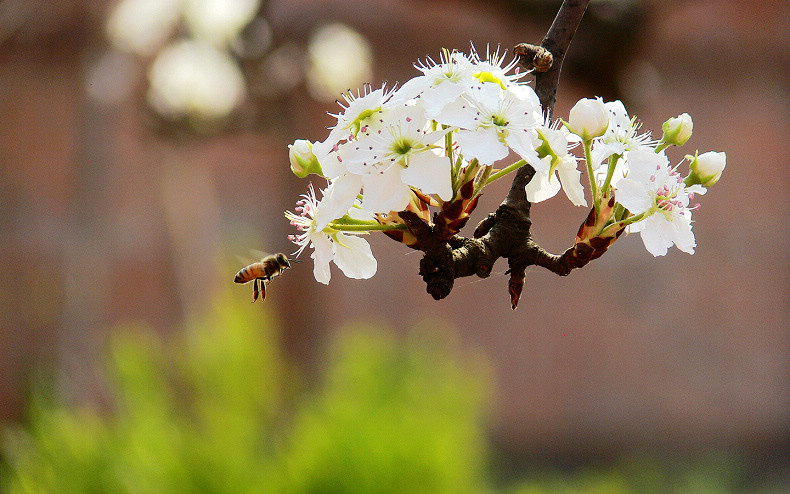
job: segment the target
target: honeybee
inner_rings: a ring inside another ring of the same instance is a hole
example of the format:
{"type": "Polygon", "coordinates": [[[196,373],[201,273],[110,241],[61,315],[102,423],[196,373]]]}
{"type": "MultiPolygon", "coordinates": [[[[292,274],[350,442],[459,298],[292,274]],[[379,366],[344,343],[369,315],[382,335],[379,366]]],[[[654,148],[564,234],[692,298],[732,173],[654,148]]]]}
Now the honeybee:
{"type": "Polygon", "coordinates": [[[271,281],[274,277],[278,276],[291,266],[289,259],[282,253],[278,253],[271,255],[265,256],[258,262],[253,263],[243,268],[235,275],[234,282],[243,284],[253,280],[253,303],[258,299],[259,291],[259,280],[260,282],[260,298],[262,302],[265,298],[265,294],[266,284],[271,281]]]}

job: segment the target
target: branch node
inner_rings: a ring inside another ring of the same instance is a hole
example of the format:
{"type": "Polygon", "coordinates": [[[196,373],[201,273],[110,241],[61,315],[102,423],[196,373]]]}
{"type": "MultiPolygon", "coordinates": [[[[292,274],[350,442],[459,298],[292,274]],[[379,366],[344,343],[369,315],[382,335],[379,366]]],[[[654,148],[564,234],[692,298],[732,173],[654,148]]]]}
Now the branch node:
{"type": "Polygon", "coordinates": [[[522,43],[515,46],[514,50],[514,54],[519,56],[521,65],[528,70],[534,69],[537,72],[544,73],[551,69],[554,58],[550,51],[544,47],[526,43],[522,43]]]}
{"type": "Polygon", "coordinates": [[[411,211],[402,211],[398,214],[404,221],[412,234],[417,238],[420,250],[424,251],[424,256],[421,260],[419,273],[427,285],[426,290],[434,299],[438,300],[446,297],[452,289],[456,273],[453,260],[453,251],[443,235],[425,222],[420,216],[411,211]]]}
{"type": "Polygon", "coordinates": [[[452,272],[448,271],[445,263],[441,262],[437,263],[435,259],[426,254],[420,262],[420,269],[419,273],[422,277],[426,284],[426,290],[436,301],[445,298],[451,292],[454,282],[454,277],[452,272]]]}
{"type": "Polygon", "coordinates": [[[489,277],[492,271],[493,266],[489,259],[485,258],[479,258],[476,264],[475,274],[481,278],[485,278],[489,277]]]}
{"type": "Polygon", "coordinates": [[[477,239],[483,237],[489,232],[496,222],[496,213],[490,213],[482,220],[480,222],[475,229],[473,234],[473,238],[477,239]]]}

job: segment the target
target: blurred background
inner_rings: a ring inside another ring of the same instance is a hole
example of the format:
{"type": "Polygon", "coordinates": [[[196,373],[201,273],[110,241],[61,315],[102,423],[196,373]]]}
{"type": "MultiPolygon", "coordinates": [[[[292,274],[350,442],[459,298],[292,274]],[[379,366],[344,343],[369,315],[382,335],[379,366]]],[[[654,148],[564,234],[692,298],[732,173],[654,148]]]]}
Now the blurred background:
{"type": "MultiPolygon", "coordinates": [[[[16,492],[782,492],[790,490],[790,342],[786,144],[790,128],[790,35],[786,1],[681,1],[593,0],[565,59],[555,115],[564,117],[580,97],[618,99],[658,137],[662,121],[686,111],[694,118],[694,135],[681,152],[727,151],[728,167],[694,214],[697,253],[652,258],[637,236],[622,237],[604,257],[565,278],[532,267],[518,310],[511,312],[503,260],[489,279],[460,278],[447,299],[434,302],[417,274],[419,255],[381,235],[369,238],[380,267],[373,280],[348,280],[336,269],[329,287],[314,282],[310,258],[270,284],[264,304],[250,305],[251,289],[231,281],[250,249],[291,253],[284,213],[308,187],[288,169],[287,145],[297,139],[323,140],[340,93],[363,84],[402,83],[417,74],[412,64],[445,48],[511,50],[519,42],[539,43],[560,6],[557,1],[261,0],[3,0],[0,8],[0,489],[16,492]]],[[[569,247],[586,212],[559,198],[533,206],[533,237],[555,254],[569,247]]],[[[510,185],[504,180],[486,189],[471,225],[496,208],[510,185]]]]}

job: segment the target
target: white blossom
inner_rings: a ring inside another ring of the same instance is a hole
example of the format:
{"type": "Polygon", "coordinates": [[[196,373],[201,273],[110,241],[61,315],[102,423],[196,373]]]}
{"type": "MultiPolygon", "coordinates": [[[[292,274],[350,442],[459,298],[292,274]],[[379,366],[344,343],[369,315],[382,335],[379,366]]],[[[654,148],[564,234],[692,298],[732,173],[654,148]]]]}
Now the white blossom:
{"type": "Polygon", "coordinates": [[[298,139],[292,144],[288,145],[289,151],[289,160],[292,172],[299,178],[303,178],[312,173],[322,175],[321,166],[312,150],[313,144],[309,141],[302,139],[298,139]]]}
{"type": "Polygon", "coordinates": [[[592,168],[596,169],[613,154],[622,156],[628,151],[650,146],[651,153],[656,143],[652,140],[649,132],[641,134],[638,133],[641,123],[630,117],[621,101],[605,102],[608,118],[608,125],[605,132],[600,137],[594,141],[592,149],[592,168]]]}
{"type": "Polygon", "coordinates": [[[581,173],[577,167],[577,158],[569,152],[570,145],[566,129],[560,129],[547,124],[537,131],[543,143],[537,148],[541,156],[540,162],[533,165],[537,172],[526,186],[527,198],[531,203],[540,202],[554,196],[562,188],[568,198],[575,206],[587,206],[584,196],[584,190],[581,184],[581,173]]]}
{"type": "Polygon", "coordinates": [[[487,48],[485,60],[472,46],[470,57],[472,64],[470,68],[475,78],[480,82],[494,83],[500,85],[503,89],[507,89],[517,85],[524,87],[526,86],[517,84],[519,80],[528,73],[515,70],[519,63],[519,59],[515,58],[508,63],[503,65],[505,57],[505,53],[500,54],[499,49],[492,52],[487,48]]]}
{"type": "Polygon", "coordinates": [[[440,123],[459,128],[455,138],[465,159],[477,158],[480,164],[488,165],[506,157],[511,149],[531,164],[540,161],[535,150],[538,144],[536,129],[542,122],[538,97],[529,86],[519,86],[507,90],[494,83],[479,83],[467,89],[464,96],[447,105],[437,118],[440,123]]]}
{"type": "Polygon", "coordinates": [[[172,118],[191,117],[211,119],[226,117],[243,99],[246,93],[244,78],[238,65],[228,53],[204,42],[187,40],[168,46],[158,54],[149,71],[150,87],[148,93],[148,101],[161,114],[172,118]]]}
{"type": "Polygon", "coordinates": [[[297,258],[309,244],[314,250],[310,257],[314,260],[314,277],[321,283],[328,284],[331,277],[329,265],[330,261],[334,262],[348,278],[365,279],[372,277],[376,273],[377,264],[367,241],[354,234],[346,232],[327,226],[319,230],[316,226],[316,217],[321,209],[321,204],[317,199],[311,183],[307,193],[297,202],[296,213],[288,211],[285,214],[292,224],[298,228],[301,233],[289,236],[290,240],[300,247],[294,254],[297,258]]]}
{"type": "Polygon", "coordinates": [[[475,82],[474,73],[471,69],[472,63],[466,55],[460,52],[450,52],[444,51],[441,56],[439,64],[429,58],[424,64],[419,64],[414,66],[424,74],[413,78],[401,86],[392,98],[399,103],[405,103],[419,96],[427,116],[434,119],[445,106],[458,98],[468,86],[475,82]]]}
{"type": "Polygon", "coordinates": [[[334,115],[338,121],[330,129],[330,133],[324,141],[314,143],[313,151],[321,165],[323,172],[327,178],[336,178],[347,171],[343,162],[343,145],[357,138],[358,133],[362,130],[377,128],[383,120],[384,106],[392,95],[393,91],[386,91],[384,86],[371,92],[367,85],[362,94],[355,95],[350,92],[343,95],[346,106],[339,102],[344,111],[334,115]]]}
{"type": "Polygon", "coordinates": [[[669,166],[666,156],[648,149],[638,149],[629,152],[628,175],[618,183],[616,199],[634,215],[643,215],[644,219],[632,225],[631,231],[639,231],[646,249],[655,256],[665,255],[669,247],[674,244],[683,251],[693,255],[696,244],[691,228],[691,209],[689,205],[690,197],[695,193],[704,193],[704,189],[698,185],[687,188],[680,174],[669,166]]]}
{"type": "Polygon", "coordinates": [[[413,105],[403,105],[392,109],[385,123],[376,132],[369,129],[354,143],[355,155],[347,160],[346,165],[350,172],[363,175],[363,189],[365,193],[362,206],[366,211],[379,212],[397,211],[405,208],[410,199],[410,186],[416,187],[426,194],[435,194],[445,201],[452,197],[451,166],[449,158],[433,152],[436,142],[442,140],[446,131],[431,131],[422,105],[418,103],[413,105]],[[371,188],[375,189],[377,198],[373,199],[367,192],[371,188]],[[397,207],[388,208],[390,202],[397,202],[397,207]]]}

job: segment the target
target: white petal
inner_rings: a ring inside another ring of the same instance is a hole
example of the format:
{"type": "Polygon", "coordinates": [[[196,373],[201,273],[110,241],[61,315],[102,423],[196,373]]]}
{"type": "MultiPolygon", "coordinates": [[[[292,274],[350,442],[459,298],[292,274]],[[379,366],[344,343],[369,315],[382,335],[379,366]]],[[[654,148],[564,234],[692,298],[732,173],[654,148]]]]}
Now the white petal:
{"type": "Polygon", "coordinates": [[[495,129],[491,128],[477,131],[461,130],[457,133],[456,140],[459,145],[464,158],[468,161],[474,158],[478,158],[480,165],[488,165],[506,157],[509,153],[509,149],[499,139],[495,129]]]}
{"type": "Polygon", "coordinates": [[[523,84],[515,84],[517,85],[508,86],[508,91],[514,95],[519,100],[523,103],[528,105],[538,110],[536,115],[538,120],[542,120],[540,109],[540,103],[539,98],[534,89],[530,86],[523,84]]]}
{"type": "Polygon", "coordinates": [[[536,159],[538,160],[528,161],[528,162],[536,171],[544,175],[548,176],[551,169],[552,156],[548,155],[541,158],[536,159]]]}
{"type": "Polygon", "coordinates": [[[315,218],[316,222],[316,230],[321,231],[332,221],[345,215],[350,209],[357,197],[362,187],[362,178],[358,175],[346,173],[331,182],[330,186],[324,191],[324,195],[319,204],[315,218]]]}
{"type": "Polygon", "coordinates": [[[686,219],[684,216],[676,215],[672,222],[674,230],[674,244],[682,251],[693,255],[696,244],[694,235],[691,229],[691,225],[690,218],[686,219]]]}
{"type": "Polygon", "coordinates": [[[454,101],[444,106],[441,112],[435,116],[435,120],[443,124],[468,129],[475,128],[478,124],[476,119],[477,115],[475,109],[471,107],[470,103],[460,96],[454,101]]]}
{"type": "Polygon", "coordinates": [[[536,150],[540,143],[536,132],[531,130],[513,130],[507,138],[508,145],[522,158],[534,167],[538,163],[540,159],[536,150]]]}
{"type": "Polygon", "coordinates": [[[661,213],[652,215],[645,220],[645,226],[641,233],[642,240],[647,250],[655,256],[662,256],[666,254],[668,249],[673,243],[674,229],[671,223],[667,222],[661,213]]]}
{"type": "Polygon", "coordinates": [[[382,173],[376,172],[362,176],[363,186],[363,209],[372,213],[385,213],[391,211],[400,211],[406,208],[410,200],[410,190],[408,186],[403,183],[401,176],[403,168],[396,164],[393,164],[390,169],[382,173]]]}
{"type": "Polygon", "coordinates": [[[527,194],[527,198],[530,202],[535,203],[540,202],[555,196],[560,189],[561,186],[559,181],[555,178],[550,180],[548,175],[538,172],[537,172],[525,188],[527,194]]]}
{"type": "Polygon", "coordinates": [[[331,277],[329,263],[332,258],[332,243],[327,235],[319,232],[313,233],[310,237],[314,251],[311,255],[311,258],[314,259],[314,266],[313,273],[316,280],[321,283],[328,284],[331,277]]]}
{"type": "Polygon", "coordinates": [[[375,173],[375,167],[379,165],[384,159],[384,154],[374,139],[369,137],[364,137],[355,141],[351,141],[341,147],[340,152],[344,165],[350,173],[362,175],[369,173],[375,173]]]}
{"type": "Polygon", "coordinates": [[[428,77],[422,76],[418,76],[409,80],[403,84],[397,89],[388,102],[388,106],[395,106],[403,104],[416,97],[425,91],[430,87],[430,81],[428,77]]]}
{"type": "Polygon", "coordinates": [[[695,194],[704,195],[707,191],[707,190],[704,186],[697,184],[695,184],[685,189],[686,194],[695,194]]]}
{"type": "Polygon", "coordinates": [[[604,103],[609,113],[609,126],[607,130],[607,135],[616,136],[618,139],[624,137],[631,125],[631,121],[623,104],[620,100],[604,103]]]}
{"type": "Polygon", "coordinates": [[[575,159],[571,159],[574,164],[561,164],[557,170],[564,191],[569,200],[576,206],[588,206],[584,195],[584,190],[581,181],[581,172],[574,167],[575,159]]]}
{"type": "Polygon", "coordinates": [[[628,234],[641,232],[644,228],[646,223],[646,221],[638,221],[627,226],[626,231],[628,234]]]}
{"type": "Polygon", "coordinates": [[[361,208],[361,204],[358,202],[356,206],[349,208],[348,215],[352,218],[358,220],[362,220],[371,221],[375,219],[375,214],[367,211],[361,208]]]}
{"type": "Polygon", "coordinates": [[[409,165],[402,173],[402,179],[404,183],[419,188],[424,194],[437,194],[442,199],[446,201],[452,199],[451,168],[448,157],[439,156],[429,151],[417,153],[410,156],[409,165]]]}
{"type": "Polygon", "coordinates": [[[332,140],[332,132],[324,142],[317,142],[313,144],[313,152],[322,167],[322,171],[324,176],[331,179],[339,176],[347,171],[345,166],[339,159],[339,154],[333,149],[337,142],[332,140]]]}
{"type": "Polygon", "coordinates": [[[611,143],[605,143],[599,140],[594,140],[591,152],[592,167],[594,171],[599,169],[604,161],[614,154],[621,154],[624,152],[623,145],[618,142],[613,144],[611,143]]]}
{"type": "Polygon", "coordinates": [[[446,106],[452,102],[457,100],[464,90],[463,84],[454,83],[450,81],[444,80],[427,92],[424,102],[426,115],[430,118],[434,118],[438,116],[446,106]]]}
{"type": "Polygon", "coordinates": [[[638,214],[646,211],[653,203],[652,199],[645,187],[645,185],[630,179],[623,179],[619,181],[616,193],[616,200],[632,213],[638,214]]]}
{"type": "Polygon", "coordinates": [[[472,104],[481,109],[493,110],[499,108],[501,101],[506,97],[500,85],[493,82],[486,82],[467,88],[467,94],[472,104]]]}
{"type": "MultiPolygon", "coordinates": [[[[625,160],[629,171],[627,177],[633,180],[644,183],[649,183],[654,176],[658,173],[666,173],[668,170],[668,159],[664,153],[655,153],[651,148],[639,148],[625,152],[625,160]]],[[[661,182],[657,178],[656,183],[661,182]]]]}
{"type": "Polygon", "coordinates": [[[377,270],[377,261],[373,256],[369,245],[367,241],[355,235],[348,235],[340,233],[336,237],[337,241],[333,244],[334,262],[347,277],[355,279],[367,279],[373,276],[377,270]]]}

